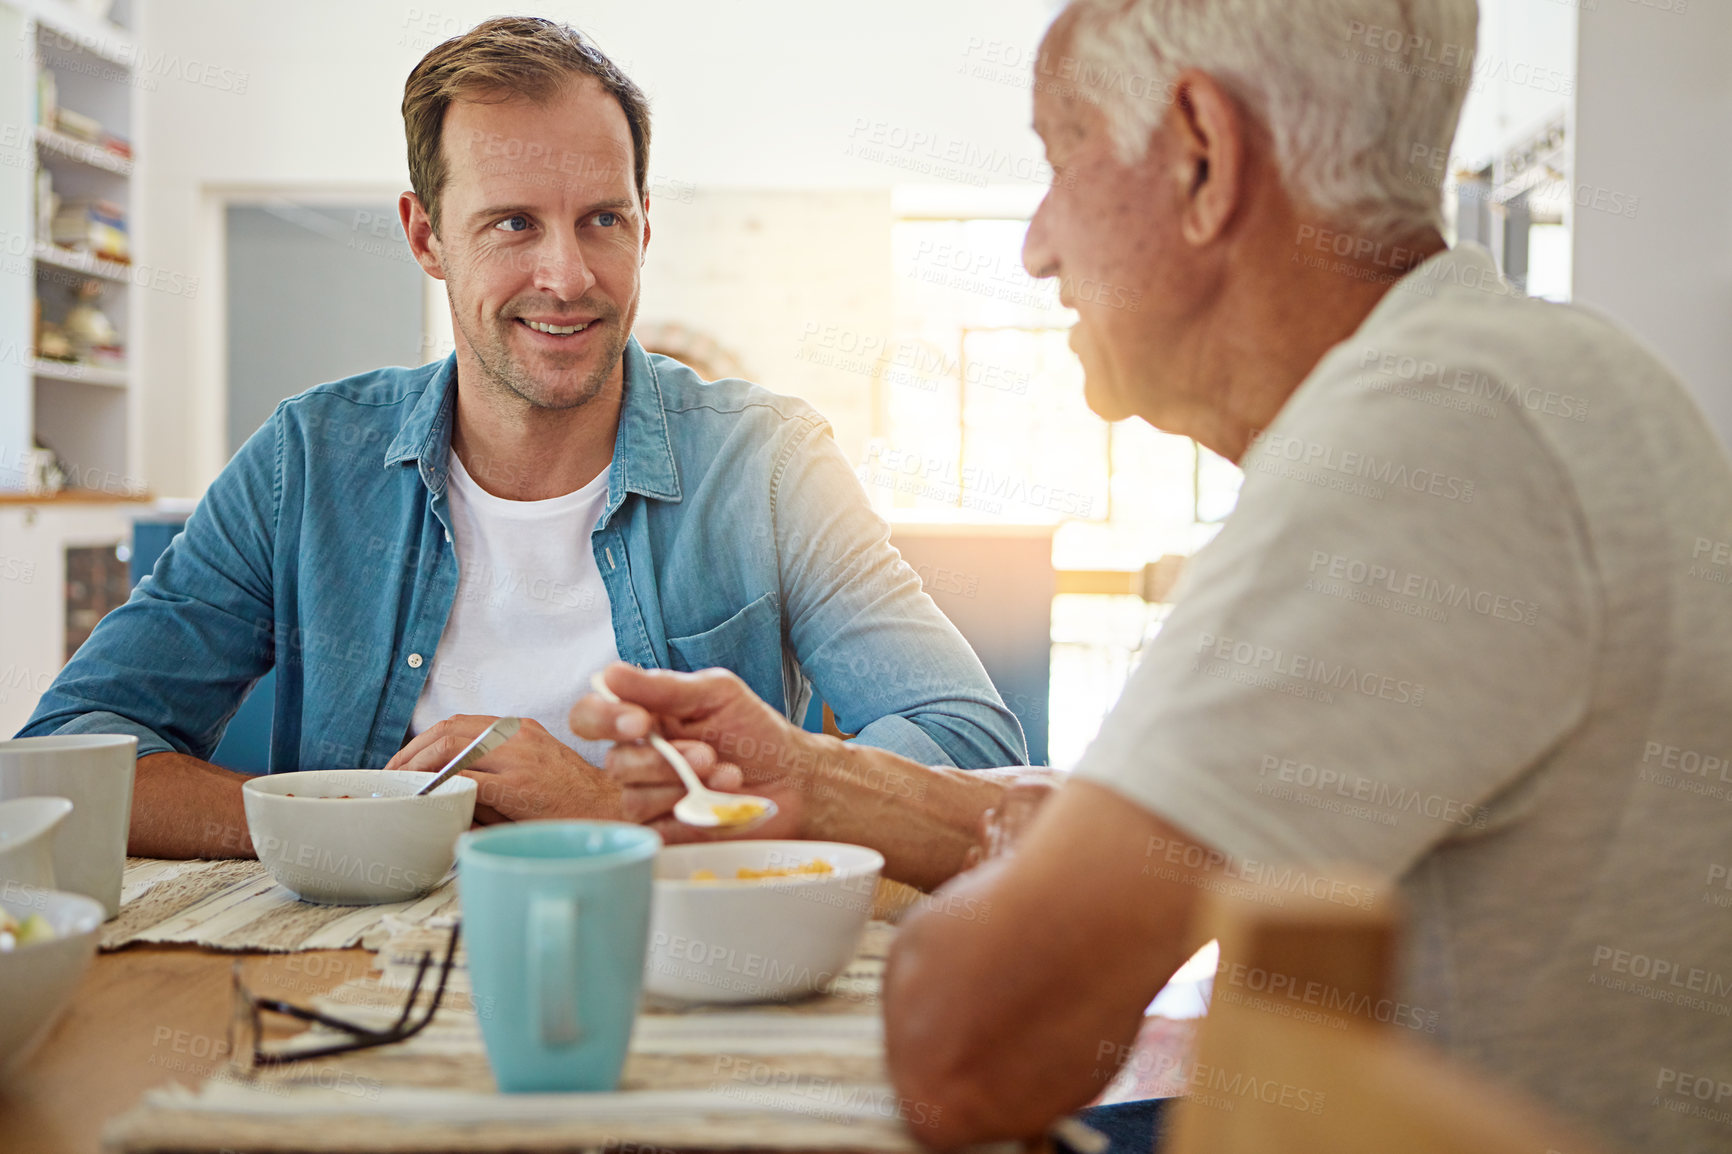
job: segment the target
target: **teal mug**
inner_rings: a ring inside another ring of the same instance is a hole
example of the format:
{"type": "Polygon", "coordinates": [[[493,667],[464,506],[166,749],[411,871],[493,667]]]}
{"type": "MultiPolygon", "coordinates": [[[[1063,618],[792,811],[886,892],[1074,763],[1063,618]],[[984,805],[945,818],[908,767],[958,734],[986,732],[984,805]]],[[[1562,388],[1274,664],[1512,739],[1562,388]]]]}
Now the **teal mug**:
{"type": "Polygon", "coordinates": [[[608,1091],[617,1088],[638,1007],[646,957],[654,859],[662,844],[659,835],[644,827],[617,822],[538,821],[465,832],[457,842],[458,884],[470,977],[485,1045],[498,1088],[506,1092],[608,1091]]]}

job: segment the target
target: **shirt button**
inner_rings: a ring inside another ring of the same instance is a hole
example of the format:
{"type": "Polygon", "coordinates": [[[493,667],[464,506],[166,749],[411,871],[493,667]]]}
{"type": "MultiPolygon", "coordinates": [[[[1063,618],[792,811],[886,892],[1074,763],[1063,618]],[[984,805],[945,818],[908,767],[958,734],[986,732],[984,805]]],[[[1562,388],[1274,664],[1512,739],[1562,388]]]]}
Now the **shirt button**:
{"type": "Polygon", "coordinates": [[[407,664],[412,668],[418,669],[422,666],[424,658],[418,653],[411,653],[407,659],[407,664]]]}

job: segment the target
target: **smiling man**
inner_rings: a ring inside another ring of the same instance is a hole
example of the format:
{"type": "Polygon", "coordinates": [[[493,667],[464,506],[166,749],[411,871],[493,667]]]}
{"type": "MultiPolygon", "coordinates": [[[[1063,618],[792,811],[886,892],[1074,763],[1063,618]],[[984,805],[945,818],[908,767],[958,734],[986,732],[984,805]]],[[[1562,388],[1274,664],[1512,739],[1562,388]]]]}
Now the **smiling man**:
{"type": "Polygon", "coordinates": [[[415,369],[379,369],[287,399],[217,478],[180,536],[126,605],[107,616],[44,697],[23,734],[122,732],[140,737],[130,850],[159,857],[250,854],[239,776],[206,763],[248,687],[276,668],[271,770],[345,766],[435,769],[500,714],[528,718],[520,733],[478,765],[480,820],[637,816],[620,786],[596,768],[605,747],[576,737],[566,717],[593,672],[620,658],[656,669],[729,669],[790,719],[803,716],[814,685],[857,741],[934,763],[977,769],[1025,761],[1021,731],[969,649],[897,555],[822,417],[803,403],[734,379],[708,383],[680,363],[646,353],[631,337],[649,228],[647,103],[639,88],[572,28],[535,18],[495,18],[432,50],[409,75],[403,102],[412,190],[401,197],[401,220],[417,261],[447,286],[457,346],[449,360],[415,369]]]}
{"type": "MultiPolygon", "coordinates": [[[[920,1139],[939,1149],[1038,1135],[1101,1093],[1130,1049],[1151,998],[1200,944],[1203,894],[1246,895],[1279,908],[1297,893],[1352,904],[1365,896],[1336,872],[1371,877],[1409,909],[1409,948],[1399,1006],[1364,1006],[1366,1024],[1407,1031],[1628,1150],[1699,1154],[1726,1149],[1723,1116],[1704,1105],[1732,1076],[1723,1023],[1732,1012],[1732,918],[1726,917],[1726,750],[1732,747],[1732,465],[1680,381],[1617,326],[1586,310],[1524,299],[1479,248],[1446,246],[1440,183],[1474,65],[1475,0],[1073,0],[1042,43],[1032,114],[1056,176],[1028,231],[1023,259],[1077,310],[1072,336],[1096,411],[1192,436],[1246,470],[1237,509],[1174,590],[1176,602],[1072,776],[1041,809],[1011,855],[959,876],[900,925],[883,989],[889,1074],[920,1139]]],[[[1001,797],[991,783],[795,732],[726,674],[614,669],[607,680],[626,706],[580,701],[573,719],[585,732],[623,739],[608,763],[635,785],[649,770],[638,739],[654,724],[734,760],[727,781],[814,795],[850,791],[846,809],[810,805],[803,833],[878,845],[892,875],[924,884],[969,860],[960,845],[1001,797]]],[[[1339,996],[1239,965],[1225,953],[1216,994],[1279,1013],[1340,1006],[1339,996]]],[[[1119,1151],[1149,1152],[1160,1107],[1138,1102],[1089,1112],[1119,1151]]],[[[1272,1083],[1188,1061],[1176,1072],[1223,1110],[1272,1083]]],[[[1353,1118],[1354,1098],[1330,1091],[1329,1114],[1353,1118]]]]}

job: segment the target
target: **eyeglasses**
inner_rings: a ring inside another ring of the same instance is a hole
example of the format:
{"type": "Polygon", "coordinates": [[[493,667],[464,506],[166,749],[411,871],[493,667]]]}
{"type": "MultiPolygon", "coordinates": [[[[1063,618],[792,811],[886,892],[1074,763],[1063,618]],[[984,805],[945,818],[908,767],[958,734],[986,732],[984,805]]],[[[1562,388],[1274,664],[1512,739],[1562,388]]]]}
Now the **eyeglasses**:
{"type": "Polygon", "coordinates": [[[394,1024],[383,1030],[345,1021],[324,1013],[271,998],[259,998],[244,985],[239,959],[232,968],[234,999],[228,1038],[231,1063],[248,1071],[332,1056],[398,1042],[414,1036],[428,1025],[439,1008],[453,962],[461,925],[454,923],[431,1000],[420,1015],[415,1017],[415,1008],[432,961],[432,951],[422,954],[406,1001],[394,1024]],[[343,1032],[347,1040],[316,1047],[293,1046],[268,1050],[263,1044],[262,1016],[266,1011],[343,1032]]]}

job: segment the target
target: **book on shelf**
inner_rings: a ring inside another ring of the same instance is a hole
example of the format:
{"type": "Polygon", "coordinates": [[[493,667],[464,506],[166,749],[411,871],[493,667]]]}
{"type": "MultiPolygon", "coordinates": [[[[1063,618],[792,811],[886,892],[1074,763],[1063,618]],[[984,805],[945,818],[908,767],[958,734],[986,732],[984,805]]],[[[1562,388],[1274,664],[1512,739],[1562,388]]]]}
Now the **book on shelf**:
{"type": "Polygon", "coordinates": [[[55,245],[93,253],[102,258],[124,263],[130,262],[130,244],[125,210],[112,202],[98,199],[77,198],[63,200],[53,219],[50,238],[55,245]]]}
{"type": "Polygon", "coordinates": [[[55,127],[64,135],[98,146],[102,146],[104,133],[100,121],[93,117],[85,115],[64,107],[58,107],[55,116],[55,127]]]}

